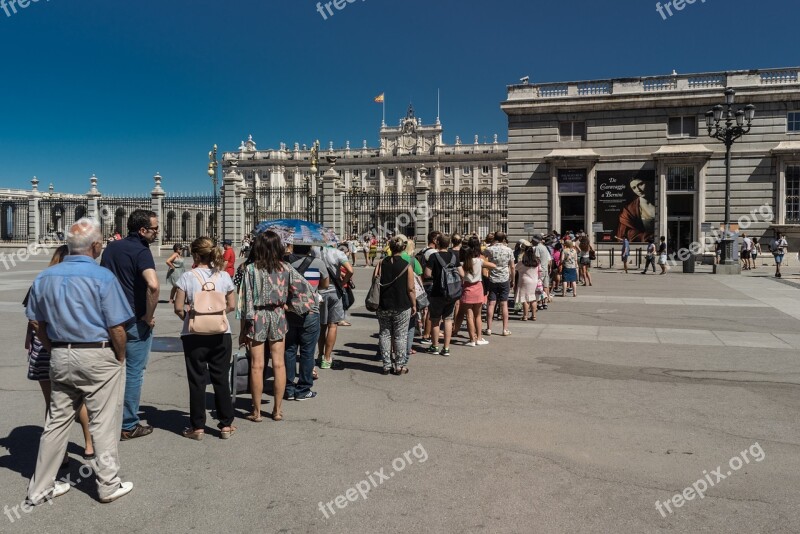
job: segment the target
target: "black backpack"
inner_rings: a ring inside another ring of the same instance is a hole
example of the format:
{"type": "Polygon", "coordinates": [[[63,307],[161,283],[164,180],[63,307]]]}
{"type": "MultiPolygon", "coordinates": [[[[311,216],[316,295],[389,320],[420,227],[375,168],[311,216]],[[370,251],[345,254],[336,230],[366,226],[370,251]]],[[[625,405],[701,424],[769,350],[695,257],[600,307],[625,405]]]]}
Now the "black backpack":
{"type": "Polygon", "coordinates": [[[427,261],[424,254],[430,250],[434,250],[430,247],[428,247],[418,252],[415,256],[415,258],[419,263],[424,274],[424,270],[425,270],[427,265],[427,261]]]}
{"type": "Polygon", "coordinates": [[[439,253],[434,254],[442,269],[438,283],[443,295],[447,300],[452,302],[456,301],[461,297],[463,290],[461,277],[458,271],[458,263],[456,254],[452,253],[450,261],[446,264],[439,253]]]}

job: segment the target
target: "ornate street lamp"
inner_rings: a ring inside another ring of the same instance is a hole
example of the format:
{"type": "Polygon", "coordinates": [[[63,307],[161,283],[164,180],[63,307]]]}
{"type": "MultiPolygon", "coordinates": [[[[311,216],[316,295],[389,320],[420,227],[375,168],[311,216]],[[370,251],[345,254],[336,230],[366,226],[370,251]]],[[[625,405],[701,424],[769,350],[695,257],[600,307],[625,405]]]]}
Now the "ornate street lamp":
{"type": "MultiPolygon", "coordinates": [[[[316,140],[311,147],[309,174],[306,179],[307,207],[307,219],[319,219],[315,211],[314,184],[318,184],[319,180],[318,172],[319,170],[319,149],[320,145],[319,140],[316,140]]],[[[319,220],[314,221],[319,223],[319,220]]]]}
{"type": "Polygon", "coordinates": [[[211,236],[215,246],[217,243],[217,230],[219,222],[218,219],[218,195],[217,191],[219,182],[217,170],[218,171],[217,153],[218,147],[214,143],[212,151],[209,151],[209,163],[207,172],[212,181],[213,187],[214,217],[214,223],[211,236]]]}
{"type": "Polygon", "coordinates": [[[705,114],[708,135],[723,142],[726,148],[726,179],[725,202],[724,235],[722,242],[723,246],[724,264],[729,265],[734,264],[733,253],[733,241],[730,237],[731,203],[731,150],[734,142],[749,132],[755,115],[755,105],[749,104],[735,112],[733,110],[735,90],[729,87],[725,92],[725,106],[717,105],[705,114]],[[724,119],[724,125],[720,124],[724,119]]]}

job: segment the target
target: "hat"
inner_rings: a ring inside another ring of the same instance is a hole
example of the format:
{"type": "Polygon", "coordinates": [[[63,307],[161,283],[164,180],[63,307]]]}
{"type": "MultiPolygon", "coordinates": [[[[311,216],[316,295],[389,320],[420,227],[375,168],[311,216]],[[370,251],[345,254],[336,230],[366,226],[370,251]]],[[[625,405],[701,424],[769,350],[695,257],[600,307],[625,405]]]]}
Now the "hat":
{"type": "Polygon", "coordinates": [[[224,239],[223,241],[223,245],[232,245],[232,240],[228,239],[224,239]]]}
{"type": "Polygon", "coordinates": [[[537,241],[541,241],[545,238],[544,237],[542,233],[536,233],[532,235],[532,238],[537,241]]]}
{"type": "Polygon", "coordinates": [[[528,248],[532,247],[532,245],[530,241],[524,239],[520,239],[518,243],[523,246],[528,248]]]}

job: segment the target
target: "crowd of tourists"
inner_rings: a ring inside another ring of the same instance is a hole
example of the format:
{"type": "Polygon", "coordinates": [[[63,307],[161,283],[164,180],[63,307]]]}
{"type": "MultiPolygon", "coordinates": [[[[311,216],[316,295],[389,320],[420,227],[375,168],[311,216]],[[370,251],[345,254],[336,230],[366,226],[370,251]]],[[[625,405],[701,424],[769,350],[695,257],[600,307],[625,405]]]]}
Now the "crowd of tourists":
{"type": "MultiPolygon", "coordinates": [[[[84,459],[93,464],[100,502],[111,502],[129,493],[134,484],[120,479],[118,442],[147,437],[154,428],[139,419],[142,386],[151,348],[161,287],[150,247],[160,231],[156,213],[137,209],[128,218],[128,236],[105,243],[96,220],[83,218],[70,228],[65,244],[56,251],[48,268],[38,275],[26,295],[28,378],[39,382],[46,404],[46,417],[34,474],[28,487],[28,504],[37,505],[67,492],[71,485],[56,480],[59,470],[68,465],[67,444],[70,427],[77,417],[84,433],[84,459]]],[[[349,243],[345,249],[284,243],[278,234],[268,231],[248,237],[247,257],[236,269],[236,256],[229,239],[220,248],[207,236],[192,241],[187,258],[182,245],[175,245],[166,262],[172,309],[180,320],[189,397],[189,426],[180,433],[185,439],[202,440],[207,433],[205,391],[208,378],[213,388],[219,438],[228,439],[237,432],[231,391],[232,329],[228,314],[235,311],[239,320],[238,345],[248,351],[251,409],[245,419],[261,423],[265,365],[271,361],[274,399],[270,418],[282,421],[284,401],[316,399],[313,387],[318,371],[343,365],[332,358],[338,330],[354,300],[352,278],[356,261],[349,243]]],[[[499,231],[485,237],[429,233],[426,246],[417,250],[413,240],[399,234],[382,241],[374,237],[356,242],[374,270],[371,291],[379,329],[378,353],[384,374],[407,375],[416,337],[428,353],[449,356],[454,336],[458,336],[466,323],[466,347],[488,344],[491,334],[510,336],[510,304],[523,321],[537,320],[537,313],[547,310],[555,295],[577,297],[577,282],[592,285],[590,266],[595,253],[586,235],[535,235],[510,247],[505,233],[499,231]]]]}

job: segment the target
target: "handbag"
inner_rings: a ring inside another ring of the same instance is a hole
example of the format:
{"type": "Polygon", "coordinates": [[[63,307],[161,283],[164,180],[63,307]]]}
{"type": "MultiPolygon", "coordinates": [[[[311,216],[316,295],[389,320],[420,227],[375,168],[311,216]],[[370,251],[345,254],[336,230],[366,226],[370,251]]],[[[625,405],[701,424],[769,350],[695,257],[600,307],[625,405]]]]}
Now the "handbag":
{"type": "Polygon", "coordinates": [[[428,307],[430,304],[427,293],[424,288],[421,278],[415,274],[414,277],[415,288],[416,306],[418,310],[428,307]]]}
{"type": "Polygon", "coordinates": [[[589,254],[589,259],[592,261],[596,260],[596,252],[594,249],[590,249],[589,254]]]}
{"type": "Polygon", "coordinates": [[[406,274],[410,265],[407,265],[397,277],[387,284],[380,284],[382,262],[380,262],[374,273],[372,282],[365,301],[365,306],[368,311],[377,312],[380,307],[380,295],[381,287],[387,287],[393,284],[404,275],[406,274]]]}

